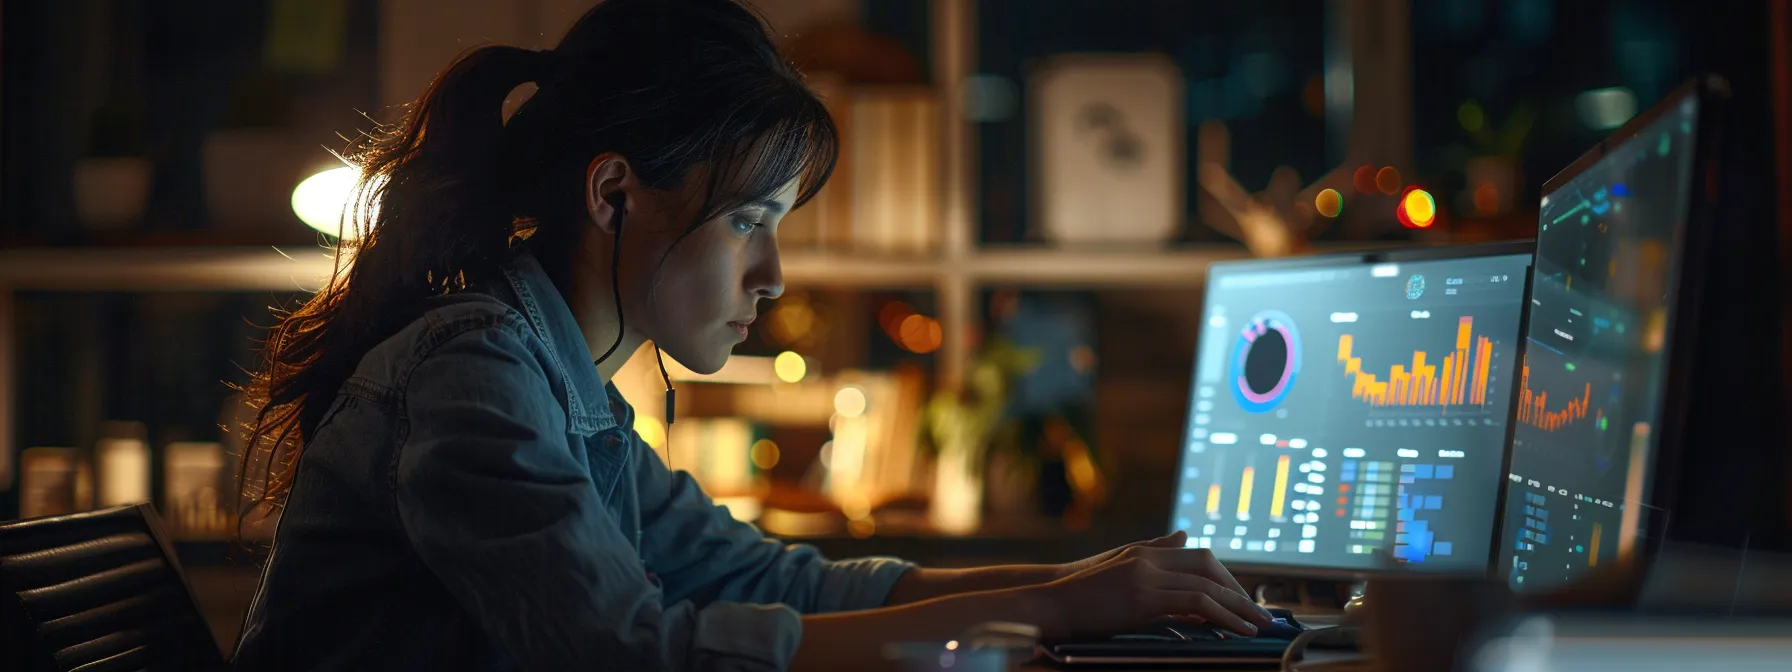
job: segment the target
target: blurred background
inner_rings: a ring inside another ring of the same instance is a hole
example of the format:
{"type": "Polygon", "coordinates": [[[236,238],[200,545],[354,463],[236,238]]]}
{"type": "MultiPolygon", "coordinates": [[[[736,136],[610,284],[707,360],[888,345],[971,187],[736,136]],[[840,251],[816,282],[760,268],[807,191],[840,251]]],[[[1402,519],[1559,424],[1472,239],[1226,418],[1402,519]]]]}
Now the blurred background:
{"type": "MultiPolygon", "coordinates": [[[[762,310],[762,326],[718,375],[679,371],[681,420],[669,429],[657,415],[660,380],[650,359],[636,357],[615,381],[642,411],[635,429],[678,468],[689,470],[737,517],[837,556],[889,553],[936,565],[1067,560],[1166,530],[1204,275],[1214,260],[1338,250],[1532,237],[1540,184],[1600,139],[1697,72],[1719,72],[1735,83],[1738,104],[1758,107],[1756,134],[1784,137],[1785,103],[1770,117],[1770,91],[1786,92],[1788,18],[1784,0],[1225,0],[761,0],[757,5],[832,109],[845,138],[840,170],[818,199],[786,220],[779,234],[790,292],[762,310]]],[[[243,383],[273,309],[294,306],[329,273],[336,214],[353,175],[330,153],[410,100],[458,51],[487,40],[548,49],[590,0],[8,0],[0,5],[0,520],[150,500],[170,522],[191,578],[222,641],[230,642],[254,585],[256,551],[232,544],[236,445],[222,429],[243,412],[229,385],[243,383]]]]}

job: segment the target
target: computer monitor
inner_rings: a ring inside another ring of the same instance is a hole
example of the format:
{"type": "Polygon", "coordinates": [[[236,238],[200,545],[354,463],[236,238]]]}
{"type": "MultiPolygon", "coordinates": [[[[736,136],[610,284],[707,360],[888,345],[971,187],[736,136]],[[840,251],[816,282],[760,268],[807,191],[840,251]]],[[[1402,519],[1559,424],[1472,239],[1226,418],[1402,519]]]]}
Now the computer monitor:
{"type": "Polygon", "coordinates": [[[1514,409],[1513,446],[1496,569],[1514,589],[1536,591],[1560,587],[1594,569],[1631,559],[1661,520],[1652,488],[1659,448],[1676,429],[1678,410],[1669,402],[1673,354],[1692,334],[1691,315],[1680,297],[1688,288],[1688,222],[1705,169],[1700,144],[1706,105],[1699,86],[1690,85],[1643,114],[1545,185],[1527,327],[1514,409]]]}
{"type": "Polygon", "coordinates": [[[1193,376],[1172,524],[1232,567],[1315,576],[1354,575],[1401,568],[1477,573],[1488,572],[1503,472],[1508,410],[1532,246],[1523,242],[1215,264],[1210,270],[1193,376]]]}

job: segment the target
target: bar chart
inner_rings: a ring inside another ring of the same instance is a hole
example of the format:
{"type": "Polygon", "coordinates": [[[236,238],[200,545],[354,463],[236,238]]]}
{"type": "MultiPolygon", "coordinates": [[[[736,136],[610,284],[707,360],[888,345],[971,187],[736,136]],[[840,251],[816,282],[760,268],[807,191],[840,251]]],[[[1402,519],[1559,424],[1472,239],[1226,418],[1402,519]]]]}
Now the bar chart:
{"type": "MultiPolygon", "coordinates": [[[[1548,432],[1554,432],[1586,418],[1590,405],[1592,384],[1586,383],[1579,397],[1570,399],[1564,407],[1550,411],[1547,391],[1533,390],[1530,383],[1531,368],[1528,363],[1521,368],[1519,403],[1517,413],[1517,421],[1548,432]]],[[[1603,425],[1603,410],[1595,411],[1595,423],[1603,425]]]]}
{"type": "Polygon", "coordinates": [[[1458,321],[1452,350],[1438,363],[1429,363],[1430,351],[1412,351],[1409,363],[1392,365],[1383,375],[1365,370],[1363,358],[1356,354],[1356,340],[1353,334],[1340,334],[1337,357],[1351,389],[1351,397],[1375,407],[1434,407],[1481,406],[1489,403],[1488,391],[1495,345],[1489,337],[1474,334],[1472,316],[1463,316],[1458,321]]]}

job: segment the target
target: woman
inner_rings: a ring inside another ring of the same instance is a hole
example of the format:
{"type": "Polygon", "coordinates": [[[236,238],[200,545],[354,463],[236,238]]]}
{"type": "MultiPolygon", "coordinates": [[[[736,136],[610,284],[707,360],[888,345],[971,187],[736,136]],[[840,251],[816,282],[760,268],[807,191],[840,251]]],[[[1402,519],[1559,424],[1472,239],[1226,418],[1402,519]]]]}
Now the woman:
{"type": "Polygon", "coordinates": [[[383,129],[352,152],[364,170],[352,267],[270,331],[264,368],[251,388],[263,408],[250,433],[252,448],[282,456],[246,491],[282,512],[263,580],[246,622],[236,662],[249,669],[710,669],[855,669],[876,663],[884,641],[945,640],[978,622],[1032,621],[1053,637],[1110,634],[1164,614],[1191,614],[1246,633],[1268,620],[1209,553],[1185,548],[1182,535],[1125,547],[1070,565],[934,570],[887,559],[828,561],[806,546],[786,546],[732,520],[683,473],[673,473],[631,432],[632,410],[606,381],[647,340],[696,372],[715,372],[748,331],[758,301],[782,293],[776,235],[779,220],[822,187],[836,158],[836,137],[824,107],[778,55],[755,16],[728,0],[610,0],[587,13],[552,52],[486,45],[466,53],[432,83],[399,126],[383,129]],[[500,120],[503,100],[524,82],[540,87],[507,123],[500,120]]]}

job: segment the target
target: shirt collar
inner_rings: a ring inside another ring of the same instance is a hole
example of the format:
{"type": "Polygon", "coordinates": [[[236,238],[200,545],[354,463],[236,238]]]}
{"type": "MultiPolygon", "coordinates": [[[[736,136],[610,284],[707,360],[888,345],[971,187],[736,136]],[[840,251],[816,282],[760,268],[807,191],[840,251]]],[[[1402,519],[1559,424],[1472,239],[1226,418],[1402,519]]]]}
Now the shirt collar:
{"type": "Polygon", "coordinates": [[[518,252],[504,268],[504,274],[529,323],[545,344],[548,357],[561,371],[573,432],[587,435],[618,426],[611,406],[613,390],[592,363],[593,359],[582,332],[565,300],[537,259],[527,252],[518,252]]]}

